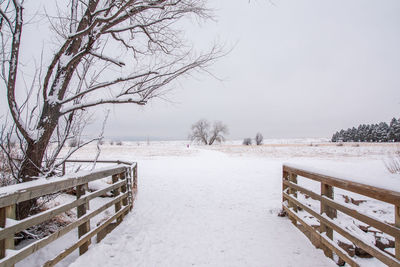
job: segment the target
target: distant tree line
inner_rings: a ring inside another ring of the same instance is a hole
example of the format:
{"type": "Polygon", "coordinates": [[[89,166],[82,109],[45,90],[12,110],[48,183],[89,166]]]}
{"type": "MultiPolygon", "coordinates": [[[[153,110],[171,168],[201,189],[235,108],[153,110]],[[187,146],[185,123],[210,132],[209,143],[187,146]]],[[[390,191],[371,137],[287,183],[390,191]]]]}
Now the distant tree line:
{"type": "Polygon", "coordinates": [[[355,127],[344,130],[343,129],[335,133],[332,137],[331,141],[334,142],[400,142],[400,119],[393,118],[389,125],[385,122],[381,122],[378,124],[365,124],[359,125],[356,129],[355,127]]]}

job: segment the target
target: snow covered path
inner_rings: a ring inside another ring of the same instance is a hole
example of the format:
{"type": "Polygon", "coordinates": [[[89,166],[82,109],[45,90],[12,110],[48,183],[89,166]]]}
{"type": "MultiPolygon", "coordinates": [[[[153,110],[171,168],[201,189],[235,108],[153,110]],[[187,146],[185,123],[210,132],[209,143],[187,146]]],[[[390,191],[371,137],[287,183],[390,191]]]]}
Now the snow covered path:
{"type": "Polygon", "coordinates": [[[133,212],[100,244],[93,244],[87,253],[76,260],[71,266],[336,266],[333,262],[325,257],[321,250],[316,250],[302,233],[292,225],[288,219],[276,216],[281,204],[281,161],[268,159],[232,157],[220,152],[204,150],[200,150],[196,155],[181,157],[156,157],[139,160],[139,192],[133,212]]]}

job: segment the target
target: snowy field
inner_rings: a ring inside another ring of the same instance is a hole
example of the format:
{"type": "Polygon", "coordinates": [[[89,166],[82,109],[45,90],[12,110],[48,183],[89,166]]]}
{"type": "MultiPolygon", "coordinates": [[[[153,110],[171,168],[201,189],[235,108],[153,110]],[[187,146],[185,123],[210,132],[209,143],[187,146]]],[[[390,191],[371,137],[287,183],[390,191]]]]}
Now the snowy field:
{"type": "MultiPolygon", "coordinates": [[[[288,219],[276,216],[281,208],[282,163],[287,162],[311,168],[317,168],[344,178],[348,177],[361,182],[374,184],[400,191],[400,177],[389,173],[385,167],[384,161],[400,149],[394,144],[347,144],[340,146],[329,143],[322,139],[296,139],[294,140],[266,140],[263,146],[242,146],[240,140],[210,147],[190,145],[185,141],[163,142],[124,142],[122,146],[106,144],[102,146],[101,159],[113,159],[137,161],[139,168],[139,190],[134,209],[114,231],[99,244],[93,242],[88,252],[83,256],[78,258],[76,253],[61,262],[59,266],[277,266],[336,266],[333,262],[324,256],[321,250],[316,250],[309,241],[288,219]]],[[[65,240],[32,256],[16,266],[28,266],[40,265],[48,254],[52,254],[65,240]]],[[[84,159],[93,158],[96,153],[96,145],[85,147],[74,158],[84,159]]],[[[377,266],[377,262],[373,260],[361,260],[363,266],[377,266]]],[[[392,215],[389,210],[385,218],[389,220],[392,215]]],[[[359,206],[364,210],[372,210],[368,207],[359,206]]]]}

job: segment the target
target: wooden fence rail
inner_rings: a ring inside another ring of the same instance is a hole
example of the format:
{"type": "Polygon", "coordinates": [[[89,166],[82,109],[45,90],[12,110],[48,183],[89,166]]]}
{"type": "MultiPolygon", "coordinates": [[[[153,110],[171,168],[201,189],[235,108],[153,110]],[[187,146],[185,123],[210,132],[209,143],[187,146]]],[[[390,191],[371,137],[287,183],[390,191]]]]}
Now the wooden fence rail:
{"type": "MultiPolygon", "coordinates": [[[[134,198],[137,188],[137,163],[114,161],[96,161],[100,163],[117,163],[117,165],[88,172],[81,172],[57,178],[51,178],[47,180],[39,180],[0,188],[0,266],[12,266],[23,259],[73,230],[78,228],[78,240],[71,246],[66,248],[55,257],[47,261],[43,266],[53,266],[77,249],[81,255],[87,251],[91,242],[91,238],[97,235],[97,242],[100,242],[102,238],[119,224],[127,213],[132,209],[134,198]],[[74,208],[77,208],[77,219],[44,238],[35,241],[17,250],[14,247],[14,235],[31,227],[47,221],[74,208]],[[62,204],[22,220],[15,220],[15,205],[21,202],[60,192],[75,189],[77,199],[71,202],[62,204]],[[115,213],[91,230],[90,219],[113,206],[115,207],[115,213]],[[88,183],[97,180],[108,177],[112,177],[112,184],[93,192],[88,192],[88,183]],[[89,210],[90,201],[97,197],[102,196],[111,191],[112,197],[109,201],[94,210],[89,210]]],[[[89,163],[92,161],[82,160],[70,160],[69,162],[89,163]]]]}
{"type": "Polygon", "coordinates": [[[359,263],[337,244],[333,240],[333,233],[336,232],[350,241],[356,246],[362,249],[388,266],[400,266],[400,192],[385,189],[355,182],[310,171],[295,166],[283,165],[283,182],[282,187],[283,203],[283,207],[294,224],[300,223],[303,227],[310,235],[310,239],[319,242],[326,255],[332,258],[332,253],[334,253],[351,266],[360,266],[359,263]],[[334,200],[334,188],[338,188],[365,196],[394,205],[394,220],[393,224],[385,222],[362,213],[354,209],[344,205],[334,200]],[[365,241],[358,236],[353,234],[340,224],[336,218],[338,211],[377,229],[393,237],[395,244],[395,253],[393,254],[379,248],[372,244],[365,241]],[[299,176],[319,182],[321,187],[320,194],[316,193],[297,184],[297,177],[299,176]],[[318,211],[301,202],[298,193],[300,193],[320,202],[320,210],[318,211]],[[308,223],[299,215],[298,210],[304,211],[319,221],[319,226],[317,229],[308,223]]]}

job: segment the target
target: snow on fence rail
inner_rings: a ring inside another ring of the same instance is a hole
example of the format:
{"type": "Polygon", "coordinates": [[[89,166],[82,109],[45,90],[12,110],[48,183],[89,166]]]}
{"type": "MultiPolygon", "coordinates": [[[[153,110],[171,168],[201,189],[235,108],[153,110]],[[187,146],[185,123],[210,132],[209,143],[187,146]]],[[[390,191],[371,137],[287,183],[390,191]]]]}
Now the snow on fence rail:
{"type": "Polygon", "coordinates": [[[318,243],[324,251],[325,255],[332,258],[334,253],[351,266],[360,266],[359,263],[335,242],[333,240],[333,233],[335,232],[352,242],[353,244],[362,249],[388,266],[400,266],[400,192],[380,188],[334,177],[303,169],[296,166],[283,165],[283,207],[294,224],[300,223],[305,231],[309,232],[309,238],[318,243]],[[359,212],[334,200],[334,187],[359,194],[394,205],[394,224],[385,222],[359,212]],[[381,250],[375,245],[365,241],[362,237],[353,233],[341,225],[337,218],[337,210],[342,213],[375,228],[393,237],[395,242],[395,253],[393,254],[385,250],[381,250]],[[320,195],[314,192],[298,185],[297,182],[297,176],[299,176],[319,182],[321,186],[320,195]],[[298,196],[298,192],[319,202],[321,208],[318,212],[300,200],[298,196]],[[300,216],[300,210],[307,213],[319,221],[319,227],[310,225],[304,217],[300,216]]]}
{"type": "MultiPolygon", "coordinates": [[[[124,217],[133,207],[134,196],[137,188],[137,163],[114,161],[96,161],[100,163],[118,163],[119,165],[100,169],[89,172],[81,172],[59,178],[44,179],[0,188],[0,266],[11,266],[78,227],[78,240],[71,246],[65,249],[55,257],[47,261],[43,266],[53,266],[75,250],[79,248],[80,255],[86,252],[91,242],[91,238],[97,235],[97,242],[99,242],[122,221],[124,217]],[[77,208],[77,220],[69,224],[50,235],[34,242],[18,250],[14,250],[14,235],[31,227],[46,221],[73,208],[77,208]],[[50,194],[61,192],[70,189],[76,189],[77,200],[57,206],[19,221],[15,221],[15,204],[50,194]],[[115,206],[115,213],[94,229],[90,229],[90,219],[113,206],[115,206]],[[112,176],[112,184],[100,190],[85,194],[89,182],[104,178],[112,176]],[[97,209],[89,212],[88,208],[90,200],[112,191],[112,199],[97,209]]],[[[72,160],[68,162],[90,162],[92,161],[72,160]]]]}

